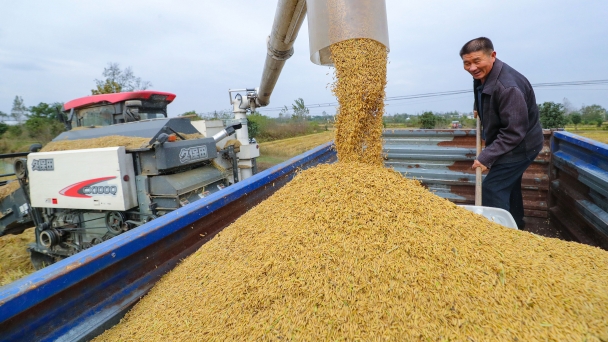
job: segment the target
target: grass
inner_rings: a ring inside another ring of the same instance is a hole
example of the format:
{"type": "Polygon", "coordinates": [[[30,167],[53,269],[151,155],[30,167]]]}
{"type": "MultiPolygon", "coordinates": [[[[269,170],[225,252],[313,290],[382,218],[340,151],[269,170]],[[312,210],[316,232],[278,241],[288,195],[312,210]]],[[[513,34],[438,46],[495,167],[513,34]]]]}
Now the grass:
{"type": "Polygon", "coordinates": [[[29,254],[27,250],[28,244],[35,241],[34,228],[31,228],[18,235],[9,235],[0,237],[0,286],[3,286],[27,275],[35,271],[31,263],[29,254]]]}
{"type": "Polygon", "coordinates": [[[608,145],[608,131],[598,130],[594,131],[569,131],[569,132],[586,137],[587,138],[595,140],[603,143],[607,143],[608,145]]]}
{"type": "Polygon", "coordinates": [[[565,128],[568,132],[586,137],[587,138],[595,140],[604,143],[608,143],[608,130],[604,130],[599,128],[595,125],[579,125],[576,128],[572,125],[570,125],[565,128]]]}
{"type": "Polygon", "coordinates": [[[262,143],[260,143],[260,156],[257,160],[259,170],[263,170],[285,161],[291,158],[330,141],[334,139],[334,131],[327,131],[321,133],[313,134],[292,138],[262,143]]]}

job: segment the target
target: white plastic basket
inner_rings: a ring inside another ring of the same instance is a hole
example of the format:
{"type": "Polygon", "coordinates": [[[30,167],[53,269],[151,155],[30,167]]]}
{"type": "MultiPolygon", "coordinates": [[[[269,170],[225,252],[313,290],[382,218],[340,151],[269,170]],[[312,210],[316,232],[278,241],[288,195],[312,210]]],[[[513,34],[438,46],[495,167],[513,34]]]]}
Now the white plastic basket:
{"type": "Polygon", "coordinates": [[[511,214],[507,211],[503,209],[490,207],[477,206],[469,205],[460,205],[460,207],[477,214],[481,215],[485,217],[489,220],[502,225],[508,228],[517,229],[517,225],[514,219],[511,214]]]}

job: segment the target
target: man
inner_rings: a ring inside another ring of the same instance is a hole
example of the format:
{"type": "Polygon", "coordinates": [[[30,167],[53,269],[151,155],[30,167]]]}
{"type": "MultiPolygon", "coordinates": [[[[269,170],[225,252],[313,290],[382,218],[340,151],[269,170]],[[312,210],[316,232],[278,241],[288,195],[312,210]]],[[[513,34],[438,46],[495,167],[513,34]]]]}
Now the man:
{"type": "Polygon", "coordinates": [[[482,205],[505,209],[511,213],[520,229],[524,229],[524,214],[521,187],[522,175],[543,148],[543,134],[539,119],[539,114],[534,92],[528,80],[518,72],[497,58],[492,43],[489,38],[481,37],[467,42],[459,52],[466,70],[474,77],[475,110],[481,119],[483,136],[486,146],[474,162],[472,168],[481,167],[483,172],[490,169],[482,184],[482,205]]]}

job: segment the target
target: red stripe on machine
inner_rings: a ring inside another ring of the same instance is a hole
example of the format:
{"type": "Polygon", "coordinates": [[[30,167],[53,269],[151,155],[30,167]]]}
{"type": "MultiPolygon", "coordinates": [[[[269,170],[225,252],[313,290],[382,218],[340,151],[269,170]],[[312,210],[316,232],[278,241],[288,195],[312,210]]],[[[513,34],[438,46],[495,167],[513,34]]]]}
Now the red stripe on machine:
{"type": "Polygon", "coordinates": [[[98,178],[87,180],[70,185],[59,191],[59,194],[70,197],[85,198],[91,198],[91,196],[85,195],[82,191],[83,188],[89,186],[109,180],[117,178],[115,176],[113,177],[106,177],[98,178]]]}

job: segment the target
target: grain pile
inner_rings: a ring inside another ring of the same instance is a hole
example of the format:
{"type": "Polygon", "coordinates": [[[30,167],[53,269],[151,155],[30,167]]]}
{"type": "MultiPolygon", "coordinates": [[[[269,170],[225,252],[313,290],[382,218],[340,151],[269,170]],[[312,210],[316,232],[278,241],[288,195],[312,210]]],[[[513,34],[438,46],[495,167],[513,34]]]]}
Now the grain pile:
{"type": "MultiPolygon", "coordinates": [[[[71,150],[86,149],[110,147],[123,146],[128,150],[144,148],[148,147],[151,138],[135,137],[121,136],[115,135],[88,139],[68,140],[53,141],[44,146],[44,148],[39,152],[64,151],[71,150]]],[[[186,140],[205,138],[204,135],[200,133],[195,133],[191,134],[182,134],[186,140]]]]}
{"type": "Polygon", "coordinates": [[[26,247],[31,243],[35,242],[35,228],[31,228],[18,235],[9,235],[0,237],[0,286],[6,285],[35,271],[30,260],[30,255],[26,247]]]}
{"type": "Polygon", "coordinates": [[[349,162],[365,162],[380,165],[382,164],[382,118],[384,111],[384,104],[386,80],[387,50],[385,46],[375,40],[367,39],[349,39],[330,46],[333,62],[335,66],[334,83],[331,90],[337,98],[339,103],[339,109],[336,118],[336,134],[335,143],[339,160],[349,162]]]}
{"type": "Polygon", "coordinates": [[[84,149],[101,148],[109,147],[124,146],[127,150],[143,148],[147,147],[150,140],[150,138],[120,136],[117,135],[113,136],[108,136],[88,139],[68,140],[52,141],[43,147],[39,152],[63,151],[84,149]]]}
{"type": "Polygon", "coordinates": [[[608,339],[608,252],[593,247],[539,236],[525,232],[504,228],[430,193],[415,181],[406,179],[394,171],[371,165],[339,162],[304,171],[271,197],[248,212],[162,278],[157,284],[116,327],[99,337],[98,341],[167,341],[188,340],[211,341],[286,340],[392,340],[459,341],[518,340],[595,341],[608,339]]]}
{"type": "Polygon", "coordinates": [[[186,140],[201,139],[206,137],[201,133],[192,133],[190,134],[180,133],[185,139],[186,140]]]}
{"type": "MultiPolygon", "coordinates": [[[[2,186],[0,186],[0,200],[5,198],[15,191],[20,188],[20,183],[16,180],[9,182],[2,186]]],[[[0,215],[4,216],[1,212],[0,215]]]]}

